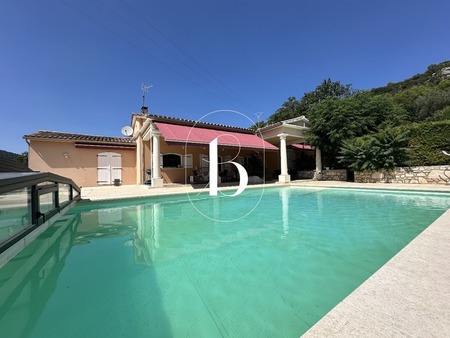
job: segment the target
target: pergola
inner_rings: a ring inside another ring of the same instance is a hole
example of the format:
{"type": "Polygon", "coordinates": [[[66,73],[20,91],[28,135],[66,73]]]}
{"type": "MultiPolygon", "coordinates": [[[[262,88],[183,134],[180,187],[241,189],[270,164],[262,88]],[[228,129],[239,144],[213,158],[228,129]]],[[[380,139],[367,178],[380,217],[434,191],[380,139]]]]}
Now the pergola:
{"type": "MultiPolygon", "coordinates": [[[[263,139],[279,147],[280,155],[281,173],[279,176],[279,182],[284,183],[290,182],[290,176],[288,172],[287,147],[288,145],[297,144],[304,144],[306,135],[309,129],[308,125],[309,123],[308,119],[304,116],[294,118],[276,123],[262,128],[259,131],[263,139]]],[[[315,179],[319,179],[321,174],[321,154],[320,149],[316,147],[316,170],[315,179]]]]}

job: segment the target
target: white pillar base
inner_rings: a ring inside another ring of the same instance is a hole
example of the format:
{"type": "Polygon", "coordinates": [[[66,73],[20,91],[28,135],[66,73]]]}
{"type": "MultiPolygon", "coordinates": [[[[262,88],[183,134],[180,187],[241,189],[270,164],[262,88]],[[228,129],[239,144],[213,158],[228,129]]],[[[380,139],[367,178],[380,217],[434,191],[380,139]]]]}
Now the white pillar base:
{"type": "Polygon", "coordinates": [[[316,170],[314,174],[313,180],[317,180],[318,181],[322,180],[322,172],[317,170],[316,170]]]}
{"type": "Polygon", "coordinates": [[[163,187],[163,178],[152,178],[151,181],[151,186],[155,188],[163,187]]]}
{"type": "Polygon", "coordinates": [[[290,175],[279,175],[279,183],[289,183],[291,180],[290,175]]]}

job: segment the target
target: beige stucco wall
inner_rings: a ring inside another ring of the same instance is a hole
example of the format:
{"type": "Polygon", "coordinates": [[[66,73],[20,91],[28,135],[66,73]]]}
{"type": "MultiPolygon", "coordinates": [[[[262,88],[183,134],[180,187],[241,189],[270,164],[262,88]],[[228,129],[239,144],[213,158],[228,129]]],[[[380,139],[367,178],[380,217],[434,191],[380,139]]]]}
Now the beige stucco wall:
{"type": "Polygon", "coordinates": [[[78,185],[82,187],[97,186],[97,154],[104,152],[114,152],[122,155],[122,184],[136,184],[136,171],[135,167],[136,155],[134,149],[92,148],[76,148],[73,142],[63,142],[47,141],[31,140],[29,148],[29,168],[35,171],[51,172],[63,176],[70,178],[78,185]],[[63,155],[68,153],[68,159],[63,155]]]}
{"type": "Polygon", "coordinates": [[[280,155],[278,151],[275,152],[271,151],[265,153],[266,167],[266,180],[271,180],[273,179],[278,180],[278,176],[274,177],[274,172],[278,170],[279,171],[281,167],[281,164],[280,155]]]}

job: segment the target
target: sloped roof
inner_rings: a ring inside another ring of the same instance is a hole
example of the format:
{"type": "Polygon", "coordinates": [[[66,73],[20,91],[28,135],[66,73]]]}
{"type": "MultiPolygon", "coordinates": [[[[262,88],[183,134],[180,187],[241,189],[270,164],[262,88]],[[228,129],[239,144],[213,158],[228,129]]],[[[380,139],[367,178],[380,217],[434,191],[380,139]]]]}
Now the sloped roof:
{"type": "Polygon", "coordinates": [[[229,131],[242,133],[249,134],[256,134],[253,130],[249,128],[239,127],[229,125],[214,123],[198,120],[193,120],[167,116],[150,114],[144,115],[134,115],[137,116],[142,116],[150,119],[154,122],[159,122],[176,125],[181,125],[193,127],[199,127],[203,128],[219,130],[224,131],[229,131]]]}
{"type": "Polygon", "coordinates": [[[261,128],[260,127],[260,131],[264,131],[281,125],[290,125],[294,123],[302,121],[303,122],[309,123],[309,121],[304,115],[286,120],[281,121],[270,124],[267,125],[261,128]]]}
{"type": "Polygon", "coordinates": [[[163,136],[166,143],[185,144],[199,144],[206,145],[216,138],[218,138],[218,144],[223,146],[244,148],[249,149],[254,149],[277,150],[278,148],[259,137],[253,134],[228,131],[219,130],[208,128],[200,128],[159,122],[155,122],[156,125],[163,136]]]}
{"type": "Polygon", "coordinates": [[[26,135],[22,138],[29,140],[36,140],[40,139],[60,141],[82,141],[94,143],[98,143],[123,144],[133,144],[135,143],[131,138],[103,136],[82,134],[60,132],[48,131],[39,130],[38,132],[26,135]]]}

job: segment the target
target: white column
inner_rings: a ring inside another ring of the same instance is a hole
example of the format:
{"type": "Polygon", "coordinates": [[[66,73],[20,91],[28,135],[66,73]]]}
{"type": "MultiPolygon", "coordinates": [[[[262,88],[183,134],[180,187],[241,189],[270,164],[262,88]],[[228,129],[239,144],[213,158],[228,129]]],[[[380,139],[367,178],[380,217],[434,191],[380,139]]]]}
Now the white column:
{"type": "Polygon", "coordinates": [[[290,182],[290,176],[288,173],[287,153],[286,138],[287,134],[278,134],[280,135],[276,135],[280,138],[280,151],[281,169],[281,173],[279,176],[279,182],[282,183],[286,183],[290,182]]]}
{"type": "Polygon", "coordinates": [[[152,187],[162,187],[163,185],[163,179],[161,178],[160,163],[160,145],[159,134],[153,134],[152,141],[152,174],[152,187]]]}
{"type": "Polygon", "coordinates": [[[135,124],[134,129],[138,131],[136,138],[136,184],[143,184],[143,173],[142,175],[143,169],[142,157],[143,149],[143,144],[142,137],[139,133],[141,126],[142,126],[140,120],[138,119],[135,124]]]}
{"type": "Polygon", "coordinates": [[[144,183],[143,178],[143,159],[142,161],[143,155],[143,141],[141,135],[139,135],[136,140],[136,184],[142,184],[144,183]]]}
{"type": "Polygon", "coordinates": [[[315,151],[316,157],[316,169],[314,177],[314,180],[321,180],[322,178],[322,164],[321,151],[319,147],[316,147],[316,153],[315,151]]]}

